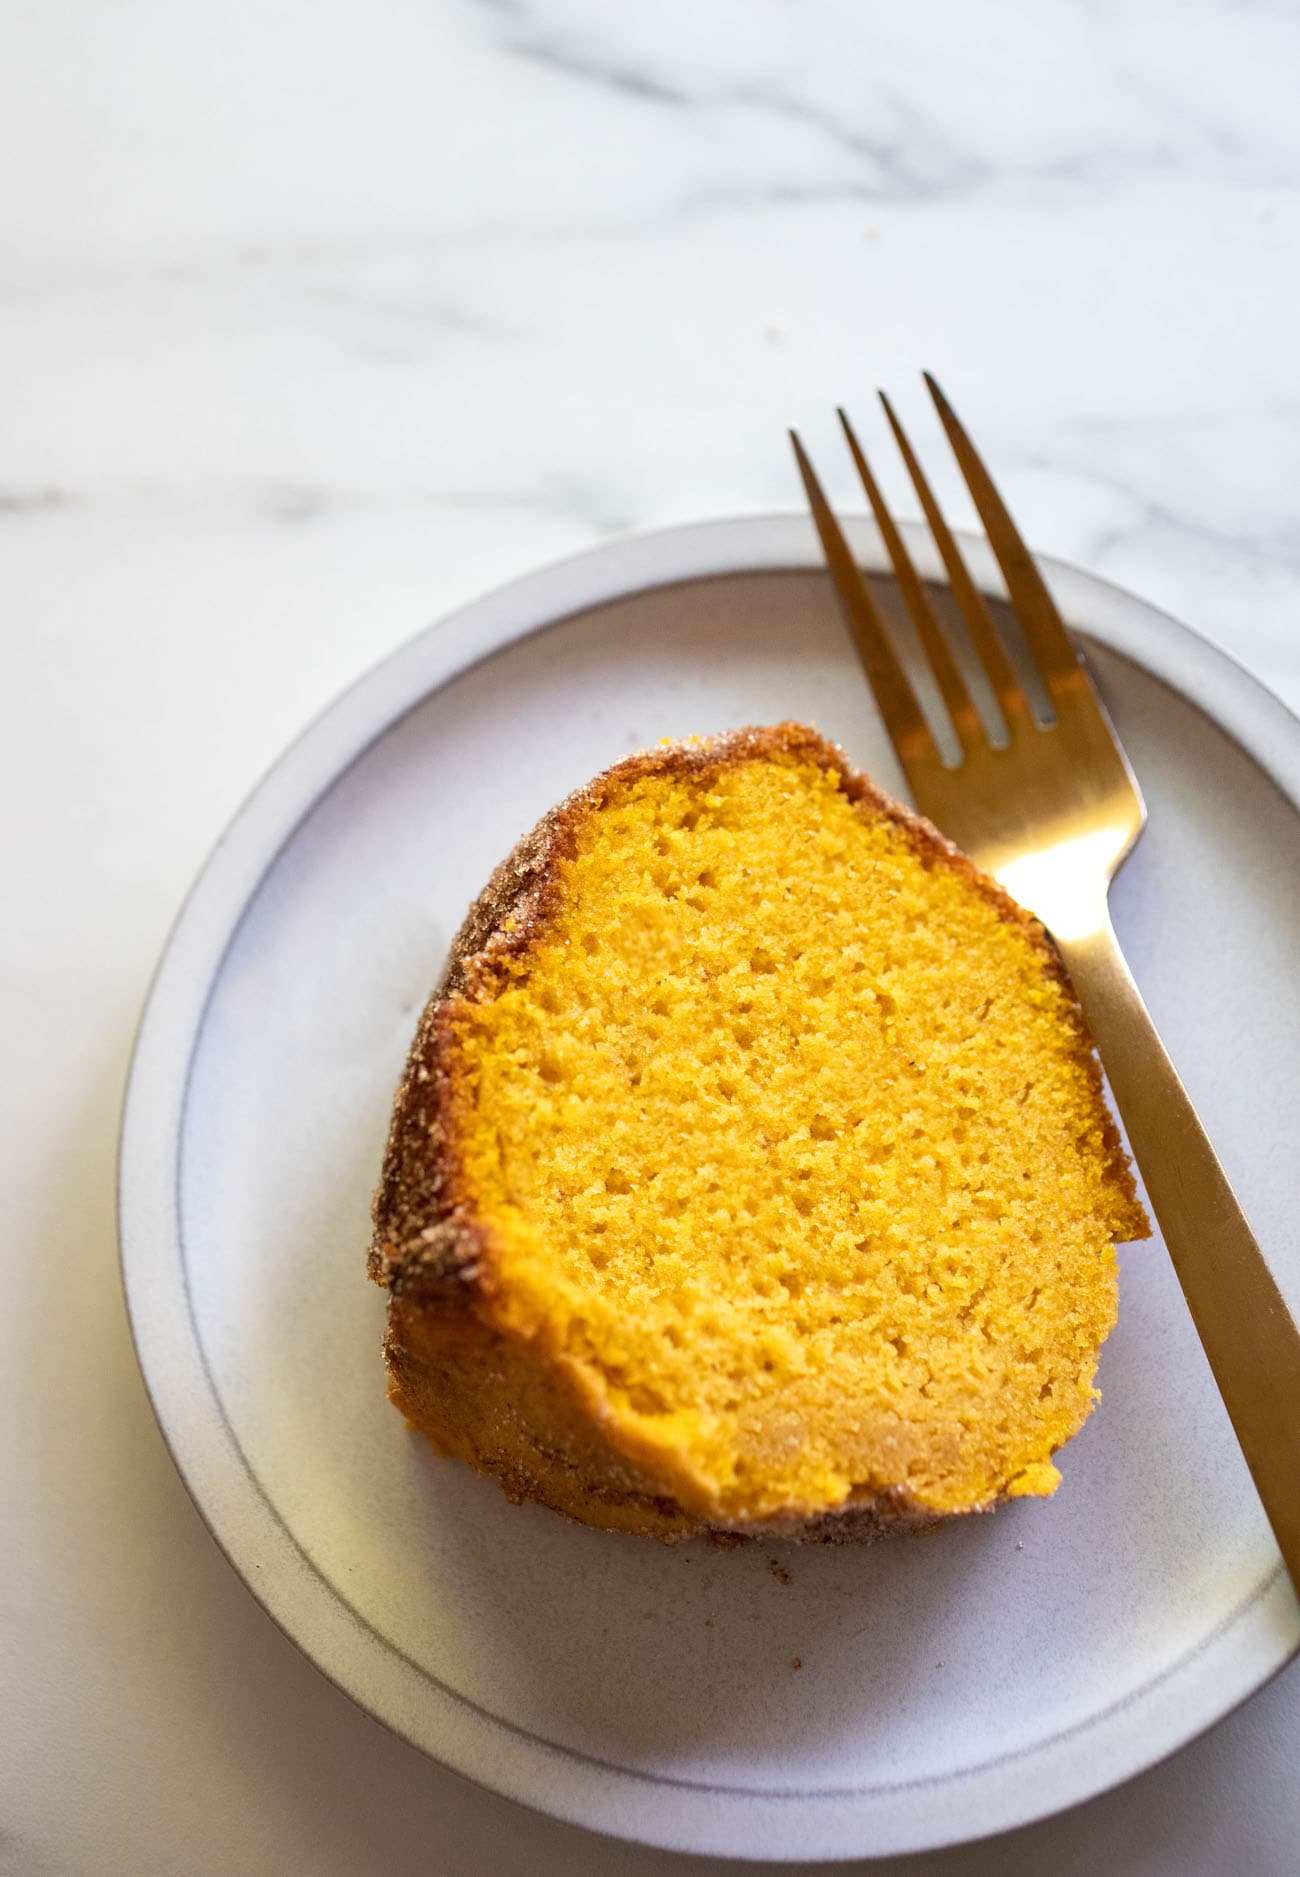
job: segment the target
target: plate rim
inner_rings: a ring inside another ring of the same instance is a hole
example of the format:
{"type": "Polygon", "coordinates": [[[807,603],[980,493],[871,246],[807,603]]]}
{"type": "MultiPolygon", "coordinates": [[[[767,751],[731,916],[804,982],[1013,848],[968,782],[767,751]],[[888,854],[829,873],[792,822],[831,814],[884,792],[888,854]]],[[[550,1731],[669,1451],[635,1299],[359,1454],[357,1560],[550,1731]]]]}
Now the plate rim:
{"type": "MultiPolygon", "coordinates": [[[[530,1736],[433,1681],[360,1618],[309,1560],[246,1464],[215,1388],[184,1283],[178,1183],[189,1073],[223,961],[266,875],[311,809],[372,744],[441,685],[519,640],[594,606],[652,588],[722,575],[819,568],[823,559],[810,519],[786,512],[704,521],[619,538],[535,570],[443,616],[371,667],[320,712],[272,764],[221,833],[178,912],[147,993],[128,1072],[118,1157],[118,1257],[135,1353],[163,1439],[200,1514],[227,1559],[283,1633],[345,1694],[435,1761],[501,1794],[573,1823],[664,1848],[773,1860],[795,1855],[824,1861],[940,1848],[1028,1824],[1124,1782],[1208,1730],[1267,1681],[1300,1649],[1300,1614],[1280,1568],[1179,1662],[1114,1706],[1001,1761],[884,1789],[787,1794],[693,1785],[610,1765],[530,1736]],[[1236,1654],[1207,1675],[1207,1662],[1235,1631],[1236,1654]],[[1203,1684],[1200,1703],[1186,1701],[1188,1677],[1203,1684]],[[208,1399],[196,1409],[195,1365],[208,1399]],[[936,1786],[950,1796],[943,1809],[933,1805],[936,1786]],[[666,1817],[662,1791],[676,1795],[666,1817]]],[[[1067,620],[1151,672],[1234,740],[1300,814],[1300,718],[1233,658],[1169,614],[1070,563],[1038,556],[1067,620]]],[[[983,538],[958,534],[977,584],[995,594],[1003,587],[983,538]]],[[[885,548],[873,523],[853,520],[848,530],[864,567],[887,574],[885,548]]],[[[943,582],[943,566],[922,523],[902,528],[923,576],[943,582]]]]}

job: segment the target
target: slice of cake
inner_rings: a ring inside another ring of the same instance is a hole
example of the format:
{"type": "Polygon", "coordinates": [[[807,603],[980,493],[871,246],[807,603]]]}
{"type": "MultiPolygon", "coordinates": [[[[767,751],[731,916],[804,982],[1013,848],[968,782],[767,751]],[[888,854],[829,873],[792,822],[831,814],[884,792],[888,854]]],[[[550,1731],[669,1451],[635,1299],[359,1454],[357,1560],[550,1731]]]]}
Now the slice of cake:
{"type": "Polygon", "coordinates": [[[622,761],[548,815],[495,874],[458,936],[444,983],[424,1013],[399,1090],[376,1212],[370,1272],[391,1294],[386,1349],[394,1403],[438,1448],[500,1478],[510,1498],[534,1498],[588,1523],[671,1538],[702,1530],[823,1538],[863,1536],[1054,1490],[1053,1455],[1090,1414],[1098,1351],[1116,1316],[1115,1241],[1147,1234],[1083,1018],[1057,954],[1039,926],[927,824],[888,799],[811,729],[788,724],[669,746],[622,761]]]}

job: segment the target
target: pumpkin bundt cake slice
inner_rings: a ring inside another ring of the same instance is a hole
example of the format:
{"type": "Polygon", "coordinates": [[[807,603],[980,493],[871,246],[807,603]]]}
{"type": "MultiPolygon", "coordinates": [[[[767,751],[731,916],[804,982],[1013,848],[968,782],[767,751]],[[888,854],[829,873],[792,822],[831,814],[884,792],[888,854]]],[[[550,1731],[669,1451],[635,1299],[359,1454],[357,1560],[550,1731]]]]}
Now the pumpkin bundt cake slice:
{"type": "Polygon", "coordinates": [[[534,1498],[591,1524],[670,1538],[702,1530],[825,1538],[917,1525],[1055,1489],[1053,1455],[1090,1414],[1098,1351],[1116,1316],[1115,1241],[1147,1233],[1082,1015],[1057,955],[1039,926],[927,824],[885,797],[812,729],[787,724],[664,747],[623,761],[550,813],[498,870],[456,939],[446,979],[424,1013],[399,1091],[376,1212],[370,1272],[391,1294],[386,1349],[394,1403],[438,1448],[498,1477],[511,1498],[534,1498]]]}

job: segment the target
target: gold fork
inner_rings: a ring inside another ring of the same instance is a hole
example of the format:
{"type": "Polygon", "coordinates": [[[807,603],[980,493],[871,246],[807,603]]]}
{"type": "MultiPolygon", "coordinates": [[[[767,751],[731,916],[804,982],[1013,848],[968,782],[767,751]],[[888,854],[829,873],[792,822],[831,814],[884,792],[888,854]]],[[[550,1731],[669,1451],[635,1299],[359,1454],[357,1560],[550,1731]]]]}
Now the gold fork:
{"type": "Polygon", "coordinates": [[[884,393],[881,400],[943,562],[966,634],[1001,710],[1007,741],[998,747],[988,738],[959,666],[847,416],[839,417],[913,625],[955,734],[960,760],[947,764],[888,634],[883,619],[795,432],[791,439],[836,592],[916,806],[1045,924],[1060,950],[1087,1016],[1169,1254],[1292,1582],[1300,1592],[1300,1334],[1124,961],[1108,913],[1108,886],[1142,831],[1147,814],[1134,774],[1049,591],[973,446],[933,377],[926,382],[1004,577],[1011,607],[1056,720],[1041,724],[900,423],[884,393]]]}

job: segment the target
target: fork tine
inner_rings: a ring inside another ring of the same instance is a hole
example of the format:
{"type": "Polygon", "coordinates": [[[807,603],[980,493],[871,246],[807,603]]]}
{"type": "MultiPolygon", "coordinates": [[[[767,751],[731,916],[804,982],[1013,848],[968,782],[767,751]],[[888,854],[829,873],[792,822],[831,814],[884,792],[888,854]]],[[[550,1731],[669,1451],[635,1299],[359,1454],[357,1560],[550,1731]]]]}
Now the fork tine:
{"type": "Polygon", "coordinates": [[[1031,716],[1027,700],[983,597],[974,583],[929,482],[885,391],[877,392],[919,499],[932,537],[937,546],[949,578],[949,582],[969,638],[991,684],[1009,733],[1014,737],[1015,730],[1031,716]]]}
{"type": "Polygon", "coordinates": [[[983,463],[932,374],[922,373],[1005,578],[1012,607],[1050,697],[1057,704],[1090,687],[1079,653],[1068,636],[1051,595],[983,463]]]}
{"type": "Polygon", "coordinates": [[[925,587],[917,572],[845,411],[841,407],[836,411],[891,562],[900,590],[937,683],[963,755],[969,752],[972,737],[981,737],[981,726],[965,683],[957,667],[925,587]]]}
{"type": "Polygon", "coordinates": [[[796,432],[790,430],[790,438],[834,586],[893,746],[906,772],[913,761],[938,758],[936,745],[903,669],[899,663],[871,594],[796,432]]]}

